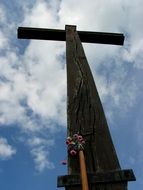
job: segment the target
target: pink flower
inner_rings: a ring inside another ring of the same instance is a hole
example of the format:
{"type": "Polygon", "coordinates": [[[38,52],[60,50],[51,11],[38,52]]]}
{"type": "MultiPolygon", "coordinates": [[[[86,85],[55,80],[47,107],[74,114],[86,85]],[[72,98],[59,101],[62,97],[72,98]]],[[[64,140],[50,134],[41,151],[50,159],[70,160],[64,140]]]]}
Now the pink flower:
{"type": "Polygon", "coordinates": [[[78,153],[74,150],[71,150],[70,153],[73,157],[74,156],[78,153]]]}
{"type": "Polygon", "coordinates": [[[85,144],[85,141],[83,140],[80,142],[83,144],[85,144]]]}
{"type": "Polygon", "coordinates": [[[84,140],[83,139],[83,138],[80,134],[78,137],[79,142],[80,141],[84,140]]]}
{"type": "Polygon", "coordinates": [[[77,139],[78,138],[78,134],[74,134],[73,137],[73,138],[77,139]]]}

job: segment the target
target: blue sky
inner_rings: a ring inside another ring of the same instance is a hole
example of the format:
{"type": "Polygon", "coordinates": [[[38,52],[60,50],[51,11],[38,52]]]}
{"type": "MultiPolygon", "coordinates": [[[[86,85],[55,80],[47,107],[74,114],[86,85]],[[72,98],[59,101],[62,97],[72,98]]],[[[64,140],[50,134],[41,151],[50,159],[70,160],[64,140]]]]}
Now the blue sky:
{"type": "Polygon", "coordinates": [[[78,5],[76,0],[27,0],[23,1],[13,0],[1,0],[0,5],[0,180],[0,185],[1,189],[6,190],[14,189],[15,190],[38,190],[57,189],[56,185],[57,176],[66,174],[66,166],[61,165],[60,161],[66,158],[66,148],[65,144],[66,132],[66,74],[65,51],[65,42],[60,42],[25,40],[21,40],[17,39],[17,27],[22,26],[34,27],[57,28],[64,29],[65,24],[77,25],[78,30],[113,32],[120,32],[125,34],[125,42],[123,47],[94,44],[84,44],[84,48],[102,101],[107,119],[120,162],[123,169],[133,168],[137,181],[129,183],[129,190],[141,189],[143,185],[143,153],[142,148],[143,132],[142,128],[143,102],[143,85],[142,81],[143,63],[143,23],[141,19],[143,16],[142,8],[143,4],[142,0],[115,0],[86,1],[84,0],[78,0],[78,5]]]}

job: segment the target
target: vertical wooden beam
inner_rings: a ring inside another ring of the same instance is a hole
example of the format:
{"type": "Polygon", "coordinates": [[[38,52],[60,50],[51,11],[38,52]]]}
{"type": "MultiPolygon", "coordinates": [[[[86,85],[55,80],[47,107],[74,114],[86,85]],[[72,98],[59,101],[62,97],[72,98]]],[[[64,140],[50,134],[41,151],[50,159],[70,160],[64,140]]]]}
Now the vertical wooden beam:
{"type": "MultiPolygon", "coordinates": [[[[87,61],[86,57],[75,26],[66,26],[66,42],[67,64],[67,96],[68,130],[68,135],[71,136],[76,133],[83,135],[86,142],[85,151],[85,155],[87,170],[89,173],[96,172],[115,170],[119,170],[120,166],[115,150],[110,134],[107,123],[99,96],[96,88],[92,74],[87,61]]],[[[71,175],[80,173],[78,157],[74,157],[68,156],[68,174],[71,175]]],[[[126,183],[122,182],[123,183],[109,184],[101,184],[97,185],[96,189],[101,190],[127,190],[126,183]]],[[[79,190],[79,187],[68,187],[68,190],[79,190]]],[[[89,190],[95,189],[95,185],[91,185],[89,190]]]]}

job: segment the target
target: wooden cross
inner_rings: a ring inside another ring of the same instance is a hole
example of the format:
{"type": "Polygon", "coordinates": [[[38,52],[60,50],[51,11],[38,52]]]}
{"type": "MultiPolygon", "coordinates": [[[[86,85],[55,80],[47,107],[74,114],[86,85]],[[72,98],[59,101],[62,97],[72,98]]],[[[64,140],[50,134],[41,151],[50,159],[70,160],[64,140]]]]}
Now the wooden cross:
{"type": "MultiPolygon", "coordinates": [[[[127,190],[127,181],[136,180],[132,170],[121,170],[121,169],[116,153],[111,137],[101,102],[95,85],[94,80],[85,55],[81,42],[92,43],[97,43],[119,45],[123,45],[124,39],[123,34],[108,33],[94,32],[76,31],[76,26],[66,25],[65,30],[43,29],[32,28],[22,27],[18,28],[18,38],[30,39],[45,40],[49,40],[66,41],[67,76],[67,126],[68,136],[72,136],[76,133],[80,133],[84,138],[86,142],[84,151],[88,176],[89,186],[90,190],[96,189],[101,190],[127,190]]],[[[78,157],[72,157],[68,154],[68,175],[58,177],[58,187],[64,186],[68,190],[80,190],[81,188],[80,170],[79,161],[78,157]]]]}

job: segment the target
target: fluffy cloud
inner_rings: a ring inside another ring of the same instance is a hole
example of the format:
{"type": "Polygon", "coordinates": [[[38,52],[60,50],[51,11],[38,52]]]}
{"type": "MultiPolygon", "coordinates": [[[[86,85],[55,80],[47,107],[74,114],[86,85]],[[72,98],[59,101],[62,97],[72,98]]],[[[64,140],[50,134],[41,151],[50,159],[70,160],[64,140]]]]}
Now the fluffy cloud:
{"type": "Polygon", "coordinates": [[[7,39],[1,31],[0,34],[0,49],[2,49],[6,48],[7,43],[7,39]]]}
{"type": "Polygon", "coordinates": [[[36,170],[39,172],[41,172],[46,169],[52,169],[54,168],[54,164],[50,161],[49,162],[48,156],[49,158],[49,150],[48,152],[49,147],[53,146],[54,145],[54,141],[53,140],[49,140],[37,137],[33,137],[33,139],[30,139],[28,142],[28,143],[31,148],[31,153],[34,159],[35,165],[36,170]]]}
{"type": "Polygon", "coordinates": [[[3,160],[11,158],[16,152],[16,151],[12,146],[8,144],[7,139],[0,137],[0,159],[3,160]]]}
{"type": "Polygon", "coordinates": [[[0,13],[1,23],[4,23],[6,19],[6,15],[4,14],[6,14],[2,5],[0,8],[0,13]]]}
{"type": "Polygon", "coordinates": [[[38,172],[41,172],[46,169],[52,169],[54,168],[54,164],[47,159],[48,151],[42,150],[44,149],[38,148],[40,149],[32,149],[32,150],[31,152],[34,157],[34,160],[36,165],[35,166],[37,167],[35,167],[38,172]]]}
{"type": "Polygon", "coordinates": [[[124,60],[129,62],[133,64],[135,68],[142,69],[143,69],[143,57],[142,53],[143,47],[143,39],[139,39],[141,40],[137,40],[137,42],[135,42],[133,46],[132,46],[128,49],[125,50],[123,56],[124,60]]]}
{"type": "Polygon", "coordinates": [[[43,0],[40,1],[37,1],[32,8],[26,8],[26,6],[24,10],[25,12],[25,17],[23,23],[23,25],[27,26],[40,27],[48,27],[49,24],[54,27],[57,22],[57,16],[55,12],[58,7],[58,1],[54,3],[54,1],[51,1],[50,3],[43,0]]]}

